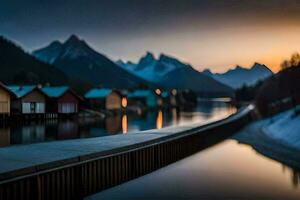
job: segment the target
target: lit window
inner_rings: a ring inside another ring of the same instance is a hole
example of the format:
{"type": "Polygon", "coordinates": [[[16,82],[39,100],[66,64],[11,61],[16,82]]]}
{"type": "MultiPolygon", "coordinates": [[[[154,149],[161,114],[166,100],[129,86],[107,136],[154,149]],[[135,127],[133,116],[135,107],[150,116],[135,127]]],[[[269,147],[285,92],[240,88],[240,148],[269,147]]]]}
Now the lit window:
{"type": "Polygon", "coordinates": [[[155,92],[158,96],[159,95],[161,94],[161,90],[160,89],[156,89],[155,92]]]}
{"type": "Polygon", "coordinates": [[[126,108],[127,106],[127,100],[124,96],[122,99],[122,102],[121,103],[123,108],[126,108]]]}

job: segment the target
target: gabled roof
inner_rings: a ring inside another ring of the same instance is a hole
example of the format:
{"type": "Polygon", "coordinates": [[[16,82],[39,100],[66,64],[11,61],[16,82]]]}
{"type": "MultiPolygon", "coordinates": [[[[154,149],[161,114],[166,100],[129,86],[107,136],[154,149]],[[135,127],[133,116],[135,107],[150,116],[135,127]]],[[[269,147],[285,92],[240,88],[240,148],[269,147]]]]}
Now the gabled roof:
{"type": "Polygon", "coordinates": [[[0,83],[0,88],[1,88],[7,92],[12,96],[15,97],[16,95],[5,85],[1,82],[0,83]]]}
{"type": "Polygon", "coordinates": [[[41,89],[48,97],[53,98],[58,98],[62,96],[63,94],[69,90],[69,87],[67,86],[60,86],[58,87],[44,87],[41,89]]]}
{"type": "Polygon", "coordinates": [[[21,98],[23,97],[34,90],[35,89],[38,87],[34,86],[30,85],[32,86],[7,86],[7,87],[10,91],[14,93],[17,98],[21,98]]]}
{"type": "Polygon", "coordinates": [[[102,89],[99,88],[95,88],[90,90],[85,94],[85,98],[89,99],[98,98],[104,98],[110,94],[113,90],[111,89],[106,89],[102,88],[102,89]]]}
{"type": "Polygon", "coordinates": [[[146,97],[150,95],[156,95],[152,92],[154,91],[148,90],[135,90],[135,91],[128,94],[127,97],[130,98],[137,98],[146,97]]]}

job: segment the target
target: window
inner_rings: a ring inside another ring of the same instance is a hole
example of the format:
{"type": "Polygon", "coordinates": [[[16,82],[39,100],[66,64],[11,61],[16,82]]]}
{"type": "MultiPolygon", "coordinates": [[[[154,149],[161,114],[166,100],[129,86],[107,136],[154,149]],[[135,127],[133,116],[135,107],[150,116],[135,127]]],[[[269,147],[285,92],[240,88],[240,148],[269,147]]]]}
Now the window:
{"type": "Polygon", "coordinates": [[[73,103],[60,103],[59,106],[59,113],[75,113],[77,110],[77,105],[73,103]]]}

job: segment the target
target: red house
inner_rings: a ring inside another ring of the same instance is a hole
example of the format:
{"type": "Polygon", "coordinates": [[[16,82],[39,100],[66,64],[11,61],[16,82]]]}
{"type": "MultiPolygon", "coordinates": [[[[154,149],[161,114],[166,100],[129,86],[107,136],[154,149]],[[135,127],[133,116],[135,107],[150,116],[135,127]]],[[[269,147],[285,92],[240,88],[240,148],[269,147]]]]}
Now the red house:
{"type": "Polygon", "coordinates": [[[74,114],[78,113],[79,107],[79,105],[81,98],[67,86],[64,86],[60,87],[44,87],[41,89],[48,97],[46,105],[46,111],[47,113],[68,114],[74,114]]]}

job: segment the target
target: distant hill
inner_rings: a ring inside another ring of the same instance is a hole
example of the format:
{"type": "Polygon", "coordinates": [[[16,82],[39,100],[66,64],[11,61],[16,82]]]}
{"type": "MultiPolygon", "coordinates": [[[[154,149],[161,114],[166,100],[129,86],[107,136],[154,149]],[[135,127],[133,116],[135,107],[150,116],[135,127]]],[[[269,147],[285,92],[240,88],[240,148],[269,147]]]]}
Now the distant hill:
{"type": "Polygon", "coordinates": [[[204,70],[203,73],[235,89],[240,88],[244,85],[245,85],[249,86],[254,85],[259,81],[271,76],[273,73],[269,68],[264,65],[257,63],[255,63],[250,69],[244,68],[240,66],[238,66],[234,69],[232,69],[222,74],[218,73],[214,74],[209,70],[204,70]]]}
{"type": "Polygon", "coordinates": [[[52,64],[65,73],[71,79],[78,79],[89,82],[95,85],[100,85],[104,87],[115,88],[130,88],[143,87],[148,84],[144,80],[137,77],[121,67],[117,65],[108,58],[92,49],[84,40],[79,39],[76,35],[73,35],[63,43],[56,41],[52,42],[51,44],[44,48],[34,51],[33,54],[35,57],[41,60],[52,64]]]}
{"type": "Polygon", "coordinates": [[[201,73],[197,71],[191,67],[186,67],[184,68],[179,68],[172,71],[166,74],[158,83],[163,86],[167,88],[175,88],[181,90],[186,90],[188,89],[201,94],[206,97],[213,96],[217,97],[220,96],[233,96],[233,89],[217,81],[212,78],[201,73]]]}
{"type": "MultiPolygon", "coordinates": [[[[300,104],[300,66],[294,66],[281,71],[264,81],[263,85],[259,89],[256,99],[256,103],[261,113],[264,115],[268,114],[268,109],[270,109],[270,104],[275,103],[279,103],[279,104],[283,103],[295,106],[296,104],[300,104]]],[[[281,105],[274,109],[280,110],[285,108],[281,105]]],[[[290,107],[285,107],[288,108],[290,107]]]]}
{"type": "Polygon", "coordinates": [[[229,87],[217,81],[210,77],[205,75],[194,69],[189,64],[183,63],[177,59],[171,57],[163,54],[156,59],[153,54],[148,52],[145,56],[141,58],[137,64],[130,62],[126,63],[120,60],[116,62],[119,65],[128,71],[146,80],[154,83],[158,85],[163,88],[171,89],[174,88],[182,90],[192,90],[198,93],[202,93],[204,95],[224,96],[233,94],[233,90],[229,87]]]}
{"type": "Polygon", "coordinates": [[[41,83],[42,84],[49,83],[54,85],[65,84],[68,82],[67,78],[64,73],[57,69],[52,66],[38,60],[25,52],[19,47],[10,41],[0,36],[0,81],[1,81],[7,84],[37,84],[41,83]]]}

